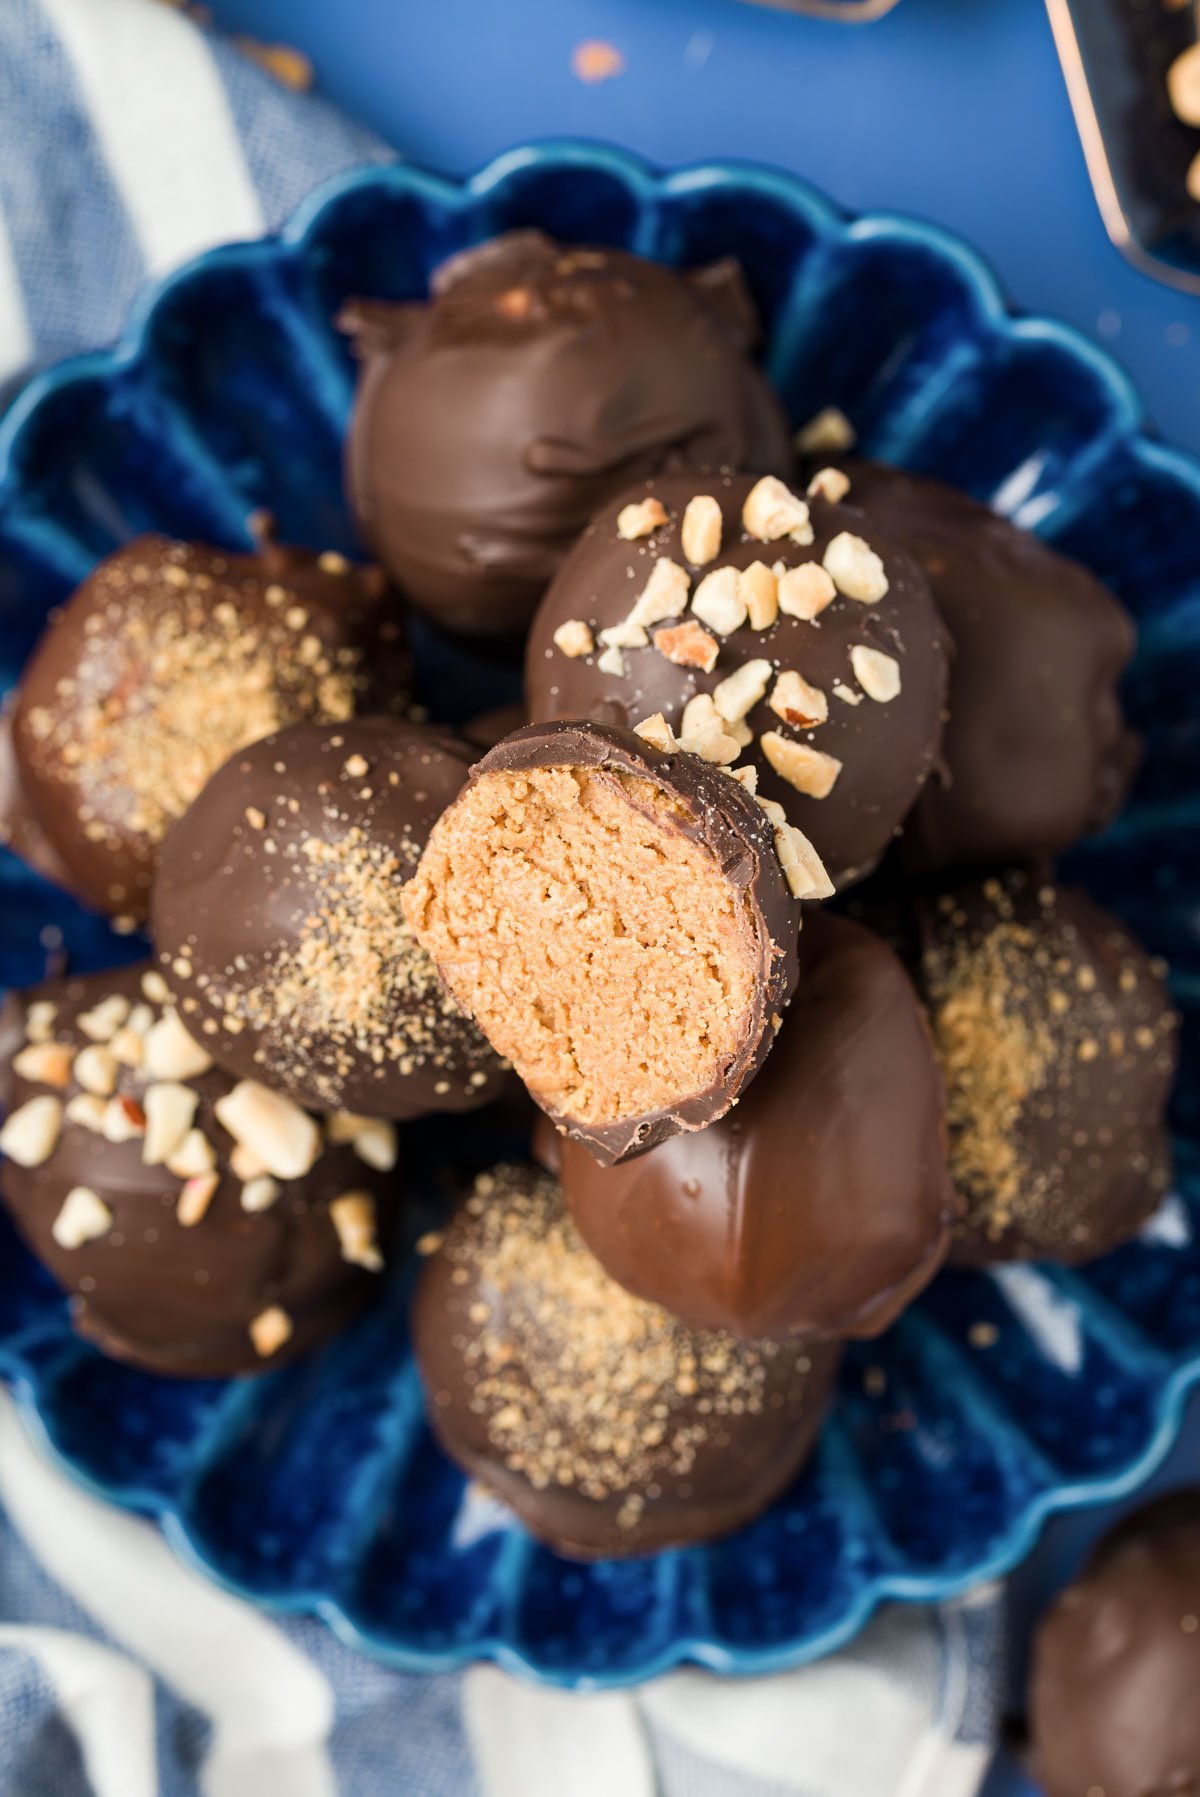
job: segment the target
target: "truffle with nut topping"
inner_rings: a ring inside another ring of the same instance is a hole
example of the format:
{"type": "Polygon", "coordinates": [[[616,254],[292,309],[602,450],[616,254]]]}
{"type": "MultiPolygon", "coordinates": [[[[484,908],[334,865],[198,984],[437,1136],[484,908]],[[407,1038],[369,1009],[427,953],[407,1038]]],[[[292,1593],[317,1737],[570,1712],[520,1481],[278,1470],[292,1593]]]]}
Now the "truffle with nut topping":
{"type": "Polygon", "coordinates": [[[703,1129],[734,1104],[765,1058],[795,983],[800,908],[788,885],[821,879],[817,858],[770,818],[737,780],[694,755],[656,746],[631,732],[587,725],[528,726],[503,741],[476,765],[466,788],[438,821],[404,898],[405,914],[457,1000],[514,1066],[536,1103],[605,1164],[645,1150],[680,1131],[703,1129]]]}
{"type": "Polygon", "coordinates": [[[1070,1264],[1094,1259],[1130,1236],[1157,1207],[1169,1182],[1170,1162],[1164,1115],[1175,1072],[1177,1024],[1159,964],[1153,963],[1121,925],[1082,894],[1019,871],[917,901],[918,983],[929,1008],[933,1037],[947,1086],[952,1174],[966,1212],[956,1234],[953,1258],[970,1265],[1028,1257],[1070,1264]]]}
{"type": "Polygon", "coordinates": [[[835,497],[841,488],[817,485],[811,494],[752,476],[670,475],[627,491],[598,514],[568,558],[537,613],[526,652],[526,696],[533,719],[585,718],[631,727],[660,712],[680,741],[719,762],[738,758],[755,768],[759,794],[776,802],[813,843],[834,880],[842,885],[878,862],[934,765],[940,741],[947,672],[946,634],[919,568],[835,497]]]}
{"type": "Polygon", "coordinates": [[[1188,1489],[1162,1496],[1125,1519],[1100,1542],[1081,1574],[1065,1589],[1035,1631],[1028,1705],[1035,1777],[1047,1797],[1191,1797],[1200,1786],[1200,1572],[1200,1490],[1188,1489]]]}
{"type": "Polygon", "coordinates": [[[876,464],[848,463],[852,499],[920,561],[954,643],[941,773],[927,784],[904,830],[904,858],[915,870],[1002,865],[1053,856],[1109,821],[1122,804],[1138,760],[1138,744],[1124,722],[1116,685],[1134,650],[1134,625],[1122,606],[1087,570],[975,501],[938,482],[876,464]]]}
{"type": "MultiPolygon", "coordinates": [[[[874,1336],[888,1326],[932,1276],[944,1258],[957,1210],[946,1159],[945,1110],[941,1079],[920,1005],[904,968],[883,942],[858,925],[819,910],[808,918],[800,940],[800,982],[770,1058],[741,1104],[707,1130],[674,1139],[622,1166],[602,1169],[570,1139],[557,1144],[558,1172],[568,1206],[586,1244],[620,1284],[698,1328],[723,1329],[745,1338],[874,1336]]],[[[534,1151],[546,1162],[545,1135],[534,1151]]]]}
{"type": "Polygon", "coordinates": [[[429,303],[397,305],[355,301],[342,316],[363,364],[348,444],[347,479],[364,538],[417,605],[450,630],[475,637],[522,630],[575,537],[595,510],[631,481],[666,467],[734,466],[783,473],[792,460],[786,422],[778,402],[748,354],[757,330],[752,306],[735,264],[676,272],[620,250],[565,247],[534,231],[520,231],[465,251],[436,271],[429,303]]]}
{"type": "Polygon", "coordinates": [[[459,1009],[401,913],[401,887],[414,870],[435,821],[466,781],[472,751],[446,731],[379,718],[362,718],[340,725],[300,724],[263,740],[225,763],[165,844],[154,900],[153,924],[159,966],[187,1024],[226,1069],[265,1081],[304,1104],[369,1112],[403,1120],[434,1112],[473,1110],[498,1095],[507,1073],[477,1027],[459,1009]]]}
{"type": "Polygon", "coordinates": [[[414,1338],[433,1429],[451,1457],[507,1503],[530,1531],[560,1553],[584,1559],[646,1553],[719,1537],[755,1518],[790,1483],[806,1458],[819,1428],[839,1355],[836,1346],[749,1342],[690,1328],[660,1308],[628,1294],[605,1274],[583,1245],[552,1179],[533,1167],[501,1166],[478,1180],[425,1269],[415,1299],[414,1338]]]}
{"type": "Polygon", "coordinates": [[[0,835],[19,850],[34,831],[44,837],[76,895],[97,909],[134,924],[145,917],[160,845],[168,830],[231,752],[300,719],[345,720],[368,700],[378,709],[401,704],[407,673],[398,613],[378,570],[354,567],[338,554],[314,555],[268,542],[251,556],[150,536],[137,539],[104,560],[49,622],[20,680],[12,722],[17,781],[9,784],[0,835]]]}
{"type": "Polygon", "coordinates": [[[215,1068],[205,1049],[183,1028],[156,969],[143,965],[55,982],[9,997],[0,1016],[0,1092],[7,1115],[0,1133],[0,1192],[32,1252],[71,1295],[74,1325],[106,1353],[149,1370],[177,1375],[224,1376],[280,1364],[332,1334],[368,1300],[388,1247],[396,1213],[396,1139],[391,1124],[345,1113],[317,1119],[255,1081],[236,1081],[215,1068]]]}

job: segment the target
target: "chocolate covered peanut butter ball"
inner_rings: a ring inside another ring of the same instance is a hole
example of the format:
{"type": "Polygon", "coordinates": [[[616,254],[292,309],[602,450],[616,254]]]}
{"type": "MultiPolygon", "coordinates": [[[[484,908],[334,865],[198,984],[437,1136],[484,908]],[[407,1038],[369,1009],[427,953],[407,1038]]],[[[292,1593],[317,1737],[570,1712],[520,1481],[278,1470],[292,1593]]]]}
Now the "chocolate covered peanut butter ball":
{"type": "Polygon", "coordinates": [[[1200,1510],[1200,1491],[1189,1490],[1158,1499],[1124,1521],[1102,1541],[1081,1575],[1064,1592],[1041,1623],[1034,1639],[1029,1705],[1035,1774],[1047,1797],[1188,1797],[1200,1791],[1200,1510]]]}
{"type": "Polygon", "coordinates": [[[927,870],[959,865],[995,866],[1053,856],[1112,819],[1123,801],[1138,760],[1137,741],[1125,725],[1116,686],[1135,649],[1133,623],[1121,604],[1083,567],[949,486],[877,464],[847,464],[853,501],[919,560],[954,643],[942,774],[928,782],[904,830],[904,853],[909,866],[927,870]]]}
{"type": "Polygon", "coordinates": [[[190,1376],[224,1376],[281,1364],[329,1336],[367,1302],[383,1263],[396,1211],[396,1138],[390,1124],[359,1116],[332,1116],[323,1123],[267,1087],[220,1073],[200,1040],[185,1029],[156,970],[147,964],[44,985],[8,999],[0,1019],[0,1090],[6,1114],[0,1134],[0,1193],[30,1249],[72,1297],[73,1324],[106,1353],[151,1371],[190,1376]]]}
{"type": "Polygon", "coordinates": [[[554,1157],[568,1207],[587,1246],[621,1285],[694,1326],[754,1338],[876,1336],[932,1277],[945,1255],[957,1209],[948,1170],[942,1081],[909,975],[883,942],[855,924],[817,909],[804,922],[797,990],[768,1061],[741,1103],[707,1130],[677,1137],[619,1167],[603,1168],[569,1138],[534,1146],[540,1161],[554,1157]]]}
{"type": "Polygon", "coordinates": [[[801,895],[829,891],[822,869],[802,835],[771,818],[738,780],[702,759],[625,731],[585,725],[531,725],[509,736],[477,763],[463,792],[436,823],[404,899],[405,915],[458,1002],[515,1068],[535,1102],[606,1165],[647,1149],[677,1132],[706,1128],[735,1102],[767,1055],[795,983],[801,895]]]}
{"type": "Polygon", "coordinates": [[[479,1030],[457,1006],[401,912],[401,895],[437,820],[466,782],[473,751],[446,731],[380,718],[361,718],[339,725],[301,724],[264,739],[227,762],[175,828],[164,847],[152,915],[159,966],[184,1018],[222,1065],[318,1108],[361,1110],[398,1119],[475,1109],[499,1094],[506,1072],[479,1030]]]}
{"type": "Polygon", "coordinates": [[[562,1554],[585,1559],[639,1554],[714,1539],[752,1520],[790,1483],[807,1457],[820,1425],[839,1356],[833,1345],[759,1344],[689,1328],[660,1308],[629,1295],[606,1275],[581,1242],[552,1178],[532,1167],[502,1166],[480,1177],[423,1273],[414,1305],[414,1338],[433,1428],[450,1457],[504,1500],[532,1533],[562,1554]]]}
{"type": "Polygon", "coordinates": [[[792,454],[782,409],[748,354],[755,335],[753,309],[735,264],[678,273],[618,249],[565,247],[535,231],[520,231],[460,253],[435,273],[428,303],[354,302],[343,315],[363,364],[348,446],[348,483],[364,538],[416,604],[452,632],[492,636],[522,629],[574,539],[597,508],[628,483],[667,467],[731,466],[783,474],[792,454]]]}
{"type": "Polygon", "coordinates": [[[1027,1257],[1071,1264],[1096,1258],[1130,1236],[1156,1208],[1169,1182],[1170,1158],[1164,1115],[1175,1074],[1177,1023],[1160,969],[1119,923],[1080,892],[1016,871],[920,903],[920,982],[947,1088],[952,1174],[966,1213],[957,1231],[953,1257],[970,1265],[1027,1257]]]}
{"type": "Polygon", "coordinates": [[[537,614],[526,653],[526,696],[533,719],[586,718],[627,727],[660,712],[682,743],[723,762],[738,757],[757,769],[758,793],[776,802],[813,843],[834,880],[845,885],[881,858],[935,764],[941,737],[947,674],[947,635],[918,566],[847,505],[843,477],[818,477],[810,494],[746,475],[671,475],[628,490],[598,514],[565,562],[537,614]]]}
{"type": "Polygon", "coordinates": [[[108,556],[50,621],[21,678],[11,721],[18,785],[10,794],[10,835],[17,849],[34,825],[44,836],[78,896],[98,910],[136,923],[145,917],[161,841],[219,766],[238,748],[302,718],[341,722],[353,715],[370,695],[377,707],[400,702],[406,672],[397,614],[378,570],[355,568],[338,554],[314,555],[268,543],[255,555],[240,555],[148,535],[108,556]]]}

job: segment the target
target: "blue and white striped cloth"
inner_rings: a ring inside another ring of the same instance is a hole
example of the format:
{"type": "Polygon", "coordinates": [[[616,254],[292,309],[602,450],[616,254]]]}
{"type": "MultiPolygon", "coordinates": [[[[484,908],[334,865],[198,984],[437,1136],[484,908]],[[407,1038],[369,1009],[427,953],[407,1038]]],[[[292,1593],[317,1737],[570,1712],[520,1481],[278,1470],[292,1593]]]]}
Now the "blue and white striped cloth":
{"type": "MultiPolygon", "coordinates": [[[[1000,1602],[995,1588],[935,1610],[897,1608],[882,1614],[849,1651],[793,1674],[739,1683],[682,1671],[632,1693],[577,1695],[531,1689],[489,1666],[428,1678],[399,1675],[360,1658],[318,1624],[264,1617],[179,1563],[151,1524],[108,1509],[70,1483],[26,1437],[11,1400],[0,1392],[0,1791],[7,1797],[732,1797],[972,1797],[990,1759],[999,1681],[1000,1602]]],[[[278,225],[312,186],[341,169],[391,152],[313,97],[290,94],[232,49],[153,0],[0,0],[0,391],[48,360],[116,338],[139,286],[220,241],[251,238],[278,225]]]]}

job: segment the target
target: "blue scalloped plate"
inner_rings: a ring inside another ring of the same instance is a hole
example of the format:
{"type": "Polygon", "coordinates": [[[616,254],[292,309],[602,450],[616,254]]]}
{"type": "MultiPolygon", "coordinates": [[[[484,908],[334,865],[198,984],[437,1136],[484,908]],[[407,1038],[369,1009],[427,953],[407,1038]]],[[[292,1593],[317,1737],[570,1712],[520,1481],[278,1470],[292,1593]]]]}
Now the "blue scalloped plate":
{"type": "MultiPolygon", "coordinates": [[[[950,478],[1090,564],[1139,615],[1142,641],[1127,700],[1149,750],[1136,802],[1115,828],[1076,857],[1076,871],[1171,962],[1185,1022],[1185,1069],[1177,1109],[1180,1188],[1137,1242],[1083,1273],[1011,1268],[990,1276],[946,1275],[885,1340],[851,1352],[832,1419],[812,1469],[760,1522],[724,1544],[627,1564],[569,1565],[538,1547],[448,1465],[429,1439],[405,1335],[402,1279],[358,1328],[311,1361],[254,1382],[175,1384],[112,1365],[70,1336],[63,1301],[15,1242],[0,1242],[0,1369],[16,1384],[26,1415],[78,1478],[117,1503],[157,1516],[177,1547],[219,1581],[264,1605],[320,1614],[345,1638],[402,1667],[434,1669],[485,1656],[557,1684],[619,1684],[688,1660],[743,1673],[791,1664],[847,1639],[882,1598],[935,1599],[1016,1563],[1049,1513],[1131,1490],[1171,1444],[1187,1389],[1200,1378],[1200,1169],[1196,1078],[1200,895],[1200,467],[1148,437],[1128,381],[1108,358],[1062,325],[1009,313],[988,271],[960,242],[904,218],[843,216],[799,181],[761,169],[706,165],[662,177],[614,151],[560,143],[512,152],[461,187],[408,168],[367,171],[317,195],[280,240],[214,251],[149,296],[117,350],[76,361],[34,382],[0,428],[0,655],[11,680],[49,607],[120,538],[147,527],[240,544],[249,507],[269,505],[288,537],[353,548],[338,472],[353,371],[330,319],[347,294],[421,295],[432,267],[456,248],[510,226],[536,224],[571,239],[619,243],[675,263],[735,254],[748,272],[766,323],[769,366],[797,422],[833,403],[853,418],[866,451],[950,478]]],[[[60,939],[83,966],[132,951],[11,861],[0,862],[0,983],[32,980],[60,939]]]]}

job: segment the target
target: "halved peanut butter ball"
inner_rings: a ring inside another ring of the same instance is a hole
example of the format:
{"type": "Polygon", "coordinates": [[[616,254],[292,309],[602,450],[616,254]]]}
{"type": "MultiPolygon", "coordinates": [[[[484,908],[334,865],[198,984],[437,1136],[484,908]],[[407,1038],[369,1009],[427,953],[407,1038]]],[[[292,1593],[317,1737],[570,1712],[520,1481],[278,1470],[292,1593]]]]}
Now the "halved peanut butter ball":
{"type": "Polygon", "coordinates": [[[828,894],[830,884],[801,833],[773,820],[738,777],[690,753],[651,742],[631,731],[566,723],[528,726],[504,740],[475,766],[469,784],[438,820],[403,900],[406,918],[456,1000],[516,1069],[535,1101],[603,1164],[612,1164],[683,1131],[703,1128],[728,1111],[767,1055],[797,977],[799,897],[828,894]]]}

